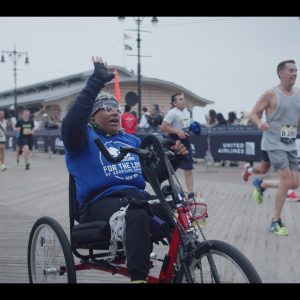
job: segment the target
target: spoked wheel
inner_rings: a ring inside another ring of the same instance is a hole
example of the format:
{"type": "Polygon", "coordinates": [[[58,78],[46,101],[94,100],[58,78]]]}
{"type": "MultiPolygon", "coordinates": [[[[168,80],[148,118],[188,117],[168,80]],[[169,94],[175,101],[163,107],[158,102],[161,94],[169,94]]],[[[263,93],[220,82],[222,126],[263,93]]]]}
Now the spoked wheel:
{"type": "MultiPolygon", "coordinates": [[[[215,240],[201,242],[197,251],[196,250],[195,258],[192,259],[189,265],[189,269],[194,282],[197,283],[263,283],[250,261],[238,250],[234,247],[224,242],[215,240]]],[[[176,283],[187,283],[186,276],[182,265],[176,277],[176,283]]]]}
{"type": "Polygon", "coordinates": [[[51,218],[47,217],[42,217],[35,222],[31,231],[29,239],[27,259],[29,278],[30,283],[76,283],[76,274],[73,255],[71,249],[68,239],[64,231],[58,222],[51,218]]]}

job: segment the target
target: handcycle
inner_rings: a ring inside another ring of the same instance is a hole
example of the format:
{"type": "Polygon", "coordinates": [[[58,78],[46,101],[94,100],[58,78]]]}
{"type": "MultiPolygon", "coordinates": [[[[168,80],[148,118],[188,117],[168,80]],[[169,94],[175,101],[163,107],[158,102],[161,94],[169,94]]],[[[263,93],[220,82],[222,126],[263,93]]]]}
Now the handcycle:
{"type": "MultiPolygon", "coordinates": [[[[116,163],[122,160],[129,152],[139,156],[143,172],[154,192],[155,196],[171,219],[174,227],[160,242],[167,247],[160,267],[159,276],[148,275],[147,283],[262,283],[260,277],[252,264],[239,250],[225,242],[217,240],[207,240],[201,228],[197,222],[198,217],[193,212],[191,202],[187,199],[173,168],[170,161],[175,154],[167,149],[167,145],[162,137],[154,134],[148,134],[142,140],[140,148],[124,147],[119,149],[120,153],[113,157],[99,139],[94,140],[101,153],[109,162],[116,163]],[[164,170],[168,173],[167,184],[163,186],[164,182],[160,183],[158,177],[164,170]]],[[[70,174],[69,192],[70,242],[60,224],[51,217],[42,217],[35,222],[30,233],[27,258],[29,279],[30,283],[76,283],[76,272],[83,270],[94,269],[113,274],[118,274],[129,277],[129,273],[124,263],[126,259],[125,251],[120,242],[115,259],[111,260],[109,256],[110,228],[107,222],[99,221],[80,224],[79,222],[77,202],[75,198],[75,186],[73,178],[70,174]],[[74,263],[74,256],[79,259],[79,263],[74,263]]],[[[150,269],[154,266],[153,261],[157,258],[150,256],[150,269]]]]}

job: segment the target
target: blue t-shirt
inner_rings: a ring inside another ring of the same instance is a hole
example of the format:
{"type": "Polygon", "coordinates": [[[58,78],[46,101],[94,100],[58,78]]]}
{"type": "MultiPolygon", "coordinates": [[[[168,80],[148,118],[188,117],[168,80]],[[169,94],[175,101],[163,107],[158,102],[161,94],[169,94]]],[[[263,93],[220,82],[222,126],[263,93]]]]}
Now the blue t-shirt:
{"type": "MultiPolygon", "coordinates": [[[[76,198],[80,206],[87,198],[92,202],[96,201],[117,191],[129,189],[144,190],[146,184],[142,173],[140,161],[137,155],[129,154],[120,162],[116,164],[108,162],[102,155],[94,142],[95,137],[99,137],[108,150],[112,155],[116,155],[119,151],[120,147],[129,146],[136,147],[140,147],[140,139],[133,135],[122,132],[114,136],[109,136],[97,130],[97,132],[88,124],[95,99],[104,85],[93,75],[88,80],[85,87],[80,93],[68,111],[62,122],[62,137],[65,148],[65,156],[68,172],[74,176],[76,188],[76,198]]],[[[162,172],[158,178],[160,182],[164,181],[168,176],[168,172],[162,172]]],[[[171,162],[175,170],[180,159],[176,157],[171,162]]]]}
{"type": "Polygon", "coordinates": [[[126,155],[122,161],[118,163],[111,163],[107,161],[94,142],[95,137],[99,137],[112,156],[118,156],[120,147],[139,147],[140,143],[140,139],[133,135],[121,132],[118,135],[107,137],[103,134],[97,133],[89,126],[87,128],[87,141],[79,153],[66,150],[66,162],[68,170],[74,177],[76,186],[76,196],[79,206],[90,195],[97,190],[97,194],[91,202],[113,193],[118,190],[135,189],[145,190],[145,181],[143,176],[140,162],[138,156],[130,153],[126,155]]]}

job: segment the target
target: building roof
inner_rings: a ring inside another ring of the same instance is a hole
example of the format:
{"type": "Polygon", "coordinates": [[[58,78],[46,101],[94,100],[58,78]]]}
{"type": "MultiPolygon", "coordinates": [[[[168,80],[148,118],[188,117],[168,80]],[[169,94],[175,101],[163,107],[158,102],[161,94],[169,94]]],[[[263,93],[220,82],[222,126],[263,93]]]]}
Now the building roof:
{"type": "MultiPolygon", "coordinates": [[[[87,71],[50,80],[22,87],[18,87],[17,92],[17,101],[18,105],[24,105],[52,101],[78,93],[79,93],[85,83],[94,70],[87,71]]],[[[151,84],[167,88],[170,88],[182,91],[190,98],[194,105],[205,106],[205,105],[214,103],[213,101],[200,97],[189,90],[175,83],[155,78],[150,78],[142,76],[141,79],[142,84],[151,84]]],[[[112,71],[117,67],[119,78],[119,83],[125,83],[136,82],[137,76],[123,67],[119,66],[111,65],[107,68],[112,71]]],[[[14,88],[6,91],[0,92],[0,108],[9,107],[14,104],[14,88]]],[[[114,82],[110,82],[106,86],[112,85],[114,82]]]]}

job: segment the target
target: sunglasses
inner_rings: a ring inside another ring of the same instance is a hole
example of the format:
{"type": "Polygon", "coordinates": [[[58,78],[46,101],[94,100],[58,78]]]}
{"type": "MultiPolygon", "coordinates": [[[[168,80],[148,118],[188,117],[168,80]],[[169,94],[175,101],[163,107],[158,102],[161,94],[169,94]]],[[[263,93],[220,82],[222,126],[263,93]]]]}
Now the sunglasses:
{"type": "Polygon", "coordinates": [[[104,109],[107,113],[111,113],[113,110],[117,110],[115,111],[119,114],[122,114],[123,112],[123,111],[122,107],[118,106],[104,105],[103,106],[101,109],[104,109]]]}

